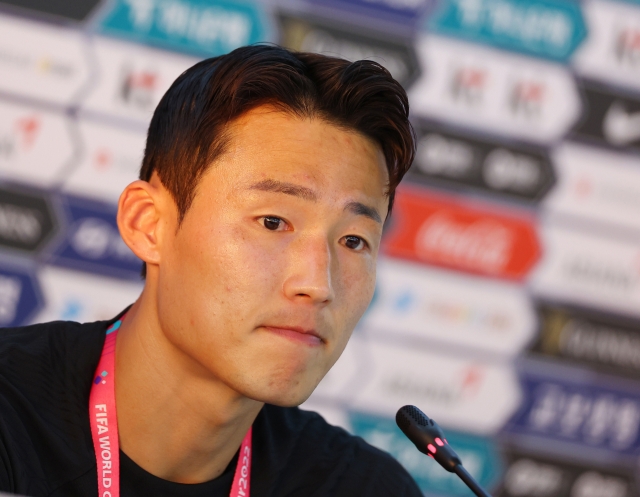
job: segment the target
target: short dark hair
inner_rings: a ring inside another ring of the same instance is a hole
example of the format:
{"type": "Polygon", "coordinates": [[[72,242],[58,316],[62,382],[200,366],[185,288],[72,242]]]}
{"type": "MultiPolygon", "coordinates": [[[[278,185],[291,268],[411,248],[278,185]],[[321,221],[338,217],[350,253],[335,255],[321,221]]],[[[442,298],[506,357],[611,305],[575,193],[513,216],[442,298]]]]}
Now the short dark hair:
{"type": "Polygon", "coordinates": [[[224,151],[229,139],[225,132],[228,123],[260,105],[271,105],[280,110],[301,117],[317,117],[368,137],[381,146],[389,174],[388,194],[390,211],[396,187],[411,165],[415,152],[415,136],[409,120],[409,105],[406,92],[384,67],[373,61],[363,60],[355,62],[313,53],[294,52],[274,45],[255,45],[239,48],[227,54],[201,61],[180,75],[165,94],[156,108],[149,127],[145,151],[139,179],[149,181],[154,171],[176,201],[180,223],[193,201],[198,181],[207,169],[224,151]]]}

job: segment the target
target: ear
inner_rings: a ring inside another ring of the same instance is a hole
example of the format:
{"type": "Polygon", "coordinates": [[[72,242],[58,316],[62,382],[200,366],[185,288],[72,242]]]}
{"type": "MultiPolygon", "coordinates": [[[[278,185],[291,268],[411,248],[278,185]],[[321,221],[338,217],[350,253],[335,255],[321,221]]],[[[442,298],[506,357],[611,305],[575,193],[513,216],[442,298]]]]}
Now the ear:
{"type": "Polygon", "coordinates": [[[127,186],[119,198],[118,207],[117,222],[122,239],[135,255],[148,264],[156,265],[160,262],[161,246],[164,222],[162,218],[163,214],[164,193],[159,186],[142,180],[137,180],[127,186]]]}

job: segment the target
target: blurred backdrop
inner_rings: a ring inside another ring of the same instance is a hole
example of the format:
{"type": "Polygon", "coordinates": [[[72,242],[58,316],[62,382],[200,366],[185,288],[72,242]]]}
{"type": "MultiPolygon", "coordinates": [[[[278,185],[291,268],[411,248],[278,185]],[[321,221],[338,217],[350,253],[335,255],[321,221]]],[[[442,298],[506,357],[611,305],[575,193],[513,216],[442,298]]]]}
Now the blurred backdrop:
{"type": "Polygon", "coordinates": [[[85,321],[110,318],[135,299],[141,290],[140,264],[119,237],[115,222],[116,201],[123,187],[137,176],[151,112],[176,76],[200,58],[218,55],[245,44],[268,40],[299,50],[376,60],[387,67],[409,92],[418,142],[417,159],[398,197],[392,222],[387,227],[375,298],[344,354],[306,405],[396,456],[430,496],[470,496],[462,484],[415,450],[395,426],[394,413],[403,404],[416,404],[444,427],[468,470],[497,495],[507,497],[631,497],[640,495],[637,481],[640,435],[640,4],[599,0],[242,0],[0,0],[0,327],[59,319],[85,321]]]}

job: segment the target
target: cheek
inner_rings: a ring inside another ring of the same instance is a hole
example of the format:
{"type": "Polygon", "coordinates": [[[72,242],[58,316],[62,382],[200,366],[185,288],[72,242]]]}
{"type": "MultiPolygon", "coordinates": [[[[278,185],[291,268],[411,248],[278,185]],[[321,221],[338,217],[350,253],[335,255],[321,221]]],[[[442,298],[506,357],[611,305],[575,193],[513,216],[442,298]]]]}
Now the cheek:
{"type": "Polygon", "coordinates": [[[210,223],[207,227],[204,223],[176,238],[175,266],[180,267],[183,274],[175,277],[182,279],[181,285],[184,289],[184,294],[190,298],[185,304],[195,310],[215,317],[217,323],[226,325],[228,321],[239,322],[247,314],[264,304],[266,295],[271,295],[279,289],[277,276],[281,271],[281,259],[287,252],[280,249],[272,250],[258,243],[251,231],[240,227],[238,222],[223,222],[210,223]]]}
{"type": "Polygon", "coordinates": [[[340,279],[340,292],[335,292],[341,296],[336,295],[343,304],[342,306],[345,320],[344,324],[352,329],[357,323],[364,313],[369,305],[375,289],[376,271],[375,261],[371,259],[357,264],[347,265],[344,270],[340,279]]]}

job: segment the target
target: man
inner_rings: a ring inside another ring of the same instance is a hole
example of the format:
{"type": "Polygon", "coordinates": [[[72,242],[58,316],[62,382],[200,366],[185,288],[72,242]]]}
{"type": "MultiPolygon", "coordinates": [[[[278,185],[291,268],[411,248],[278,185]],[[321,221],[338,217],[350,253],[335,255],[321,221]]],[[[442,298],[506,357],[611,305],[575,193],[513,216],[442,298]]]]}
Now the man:
{"type": "Polygon", "coordinates": [[[394,190],[411,163],[415,151],[405,92],[381,65],[365,61],[353,63],[319,55],[289,52],[274,46],[253,46],[198,63],[179,77],[161,101],[151,121],[140,179],[127,187],[119,200],[118,222],[123,241],[145,262],[146,285],[138,301],[112,321],[84,324],[57,322],[0,331],[0,490],[39,496],[245,496],[421,496],[412,479],[391,457],[296,406],[304,401],[339,357],[374,292],[376,261],[384,222],[393,201],[394,190]]]}

